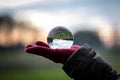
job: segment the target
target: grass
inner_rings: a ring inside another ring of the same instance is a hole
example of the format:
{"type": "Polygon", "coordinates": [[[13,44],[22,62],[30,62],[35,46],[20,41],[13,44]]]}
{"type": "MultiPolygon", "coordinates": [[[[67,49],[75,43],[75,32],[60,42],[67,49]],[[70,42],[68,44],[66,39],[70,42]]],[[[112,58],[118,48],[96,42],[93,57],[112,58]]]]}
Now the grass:
{"type": "MultiPolygon", "coordinates": [[[[11,53],[0,54],[0,68],[3,67],[3,68],[5,67],[10,69],[8,70],[3,70],[3,71],[0,69],[1,70],[0,73],[0,80],[71,80],[73,79],[69,78],[61,68],[61,66],[55,66],[58,65],[52,62],[48,61],[48,59],[45,59],[45,58],[34,55],[25,54],[24,52],[20,50],[21,51],[11,51],[11,53]],[[13,67],[12,69],[10,68],[13,67]],[[17,69],[14,69],[15,68],[17,69]]],[[[119,72],[120,72],[120,62],[119,64],[120,59],[120,55],[119,53],[111,52],[99,51],[104,58],[113,66],[113,68],[119,72]]]]}
{"type": "Polygon", "coordinates": [[[4,72],[0,74],[0,80],[72,80],[60,69],[55,68],[57,69],[52,68],[54,69],[50,69],[36,70],[22,71],[14,71],[4,72]]]}
{"type": "Polygon", "coordinates": [[[57,64],[54,63],[49,60],[42,57],[36,55],[26,54],[21,50],[17,51],[12,51],[6,52],[2,54],[0,54],[0,80],[71,80],[71,78],[69,78],[61,68],[61,65],[57,64]],[[3,69],[5,70],[2,70],[3,69]]]}

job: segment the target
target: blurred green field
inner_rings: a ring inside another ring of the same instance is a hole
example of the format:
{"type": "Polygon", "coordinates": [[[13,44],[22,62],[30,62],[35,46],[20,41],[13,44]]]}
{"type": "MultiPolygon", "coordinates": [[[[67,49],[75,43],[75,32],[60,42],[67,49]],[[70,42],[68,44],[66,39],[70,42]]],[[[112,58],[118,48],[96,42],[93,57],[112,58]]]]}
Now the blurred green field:
{"type": "MultiPolygon", "coordinates": [[[[4,53],[3,51],[3,54],[0,54],[0,80],[72,80],[72,79],[68,77],[62,69],[62,65],[54,63],[49,60],[39,56],[30,54],[26,54],[26,53],[22,51],[24,50],[19,50],[14,51],[7,51],[4,53]]],[[[103,51],[98,50],[99,53],[113,66],[113,68],[119,72],[120,72],[120,53],[113,52],[109,52],[103,51]]]]}
{"type": "Polygon", "coordinates": [[[62,65],[60,64],[53,63],[53,62],[49,60],[39,56],[25,53],[23,50],[16,50],[14,51],[6,51],[1,53],[3,54],[0,54],[0,80],[71,80],[65,73],[62,69],[62,65]]]}
{"type": "Polygon", "coordinates": [[[54,69],[50,69],[36,70],[22,71],[13,71],[0,73],[0,80],[72,80],[60,69],[56,69],[52,68],[54,69]]]}

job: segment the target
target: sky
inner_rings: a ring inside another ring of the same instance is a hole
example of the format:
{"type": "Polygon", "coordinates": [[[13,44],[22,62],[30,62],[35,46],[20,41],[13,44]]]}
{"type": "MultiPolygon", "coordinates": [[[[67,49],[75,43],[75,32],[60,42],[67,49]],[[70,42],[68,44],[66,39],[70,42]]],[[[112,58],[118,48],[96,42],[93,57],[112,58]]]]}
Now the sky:
{"type": "Polygon", "coordinates": [[[6,11],[9,12],[11,11],[15,13],[14,14],[15,18],[19,19],[28,20],[32,21],[38,28],[41,27],[45,28],[46,29],[50,29],[56,26],[63,26],[68,27],[72,29],[77,29],[78,25],[81,30],[84,27],[79,25],[85,25],[84,28],[91,29],[90,25],[94,27],[94,29],[108,29],[112,27],[117,27],[113,25],[115,25],[119,26],[120,24],[120,4],[120,0],[0,0],[0,12],[6,11]]]}

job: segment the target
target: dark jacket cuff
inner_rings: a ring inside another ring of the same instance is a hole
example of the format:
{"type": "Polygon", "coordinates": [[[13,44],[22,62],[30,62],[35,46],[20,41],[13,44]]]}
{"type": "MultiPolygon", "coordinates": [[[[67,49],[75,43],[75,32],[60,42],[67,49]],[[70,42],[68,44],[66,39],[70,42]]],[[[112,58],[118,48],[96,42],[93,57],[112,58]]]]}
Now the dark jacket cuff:
{"type": "MultiPolygon", "coordinates": [[[[90,50],[92,49],[92,48],[86,44],[82,45],[84,46],[80,46],[82,47],[80,48],[71,55],[67,60],[62,68],[66,73],[67,75],[68,73],[68,77],[69,75],[72,79],[74,75],[74,74],[76,71],[75,70],[79,69],[83,69],[81,67],[83,66],[80,66],[86,62],[83,61],[88,61],[88,60],[90,61],[89,62],[93,62],[93,61],[91,58],[90,60],[88,59],[94,56],[95,54],[96,56],[96,53],[90,50]],[[90,54],[88,54],[89,51],[90,54]],[[85,53],[86,53],[86,54],[85,55],[85,53]]],[[[88,63],[88,64],[89,64],[90,63],[88,63]]]]}
{"type": "Polygon", "coordinates": [[[79,49],[71,55],[65,63],[63,67],[62,67],[66,74],[70,77],[75,79],[76,80],[89,80],[87,79],[94,80],[116,80],[118,77],[118,75],[116,71],[114,70],[113,69],[110,64],[107,63],[102,56],[101,56],[97,53],[92,48],[86,44],[84,45],[79,49]]]}

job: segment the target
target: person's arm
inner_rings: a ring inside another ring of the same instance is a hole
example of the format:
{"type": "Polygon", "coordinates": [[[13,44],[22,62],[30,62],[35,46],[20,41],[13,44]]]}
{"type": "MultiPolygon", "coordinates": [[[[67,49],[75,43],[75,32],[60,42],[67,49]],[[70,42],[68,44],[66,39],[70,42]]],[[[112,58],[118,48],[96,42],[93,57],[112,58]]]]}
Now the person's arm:
{"type": "Polygon", "coordinates": [[[63,67],[63,69],[66,73],[67,74],[72,78],[74,78],[74,80],[117,80],[117,79],[119,80],[120,75],[112,68],[110,64],[108,64],[104,58],[103,60],[103,57],[98,54],[100,53],[95,52],[91,47],[87,45],[83,45],[81,48],[76,51],[70,56],[66,62],[63,67]]]}
{"type": "Polygon", "coordinates": [[[74,45],[69,49],[52,49],[48,46],[49,45],[45,43],[40,41],[38,41],[33,45],[27,45],[25,49],[26,52],[34,54],[45,57],[53,61],[54,62],[63,64],[63,69],[66,73],[67,74],[72,78],[75,80],[117,80],[120,75],[117,74],[117,73],[105,60],[89,46],[87,45],[80,46],[74,45]]]}

